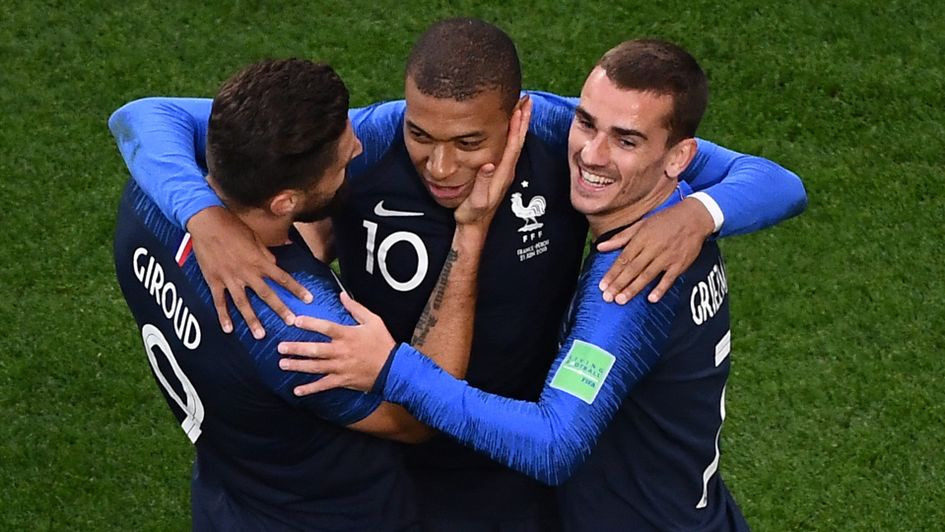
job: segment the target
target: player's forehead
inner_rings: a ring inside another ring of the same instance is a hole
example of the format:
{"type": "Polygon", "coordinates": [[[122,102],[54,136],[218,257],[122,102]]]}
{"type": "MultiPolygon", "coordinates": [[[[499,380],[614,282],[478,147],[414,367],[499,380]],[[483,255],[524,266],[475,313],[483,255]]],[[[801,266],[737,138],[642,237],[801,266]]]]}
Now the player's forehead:
{"type": "Polygon", "coordinates": [[[424,93],[408,78],[405,89],[406,108],[405,113],[405,121],[408,128],[417,128],[438,139],[443,140],[476,134],[487,135],[506,130],[510,116],[504,108],[504,96],[499,89],[487,89],[469,98],[457,99],[446,97],[439,97],[424,93]]]}
{"type": "Polygon", "coordinates": [[[672,96],[658,94],[654,92],[619,88],[601,67],[596,67],[588,77],[582,88],[578,110],[578,116],[592,120],[598,130],[631,130],[648,131],[648,137],[668,135],[668,118],[673,106],[672,96]]]}

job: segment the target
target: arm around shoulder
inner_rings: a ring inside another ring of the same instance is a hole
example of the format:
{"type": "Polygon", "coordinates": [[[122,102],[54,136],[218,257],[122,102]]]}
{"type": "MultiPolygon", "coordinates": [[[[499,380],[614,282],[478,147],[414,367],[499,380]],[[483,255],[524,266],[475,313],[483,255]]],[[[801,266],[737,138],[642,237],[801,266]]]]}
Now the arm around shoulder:
{"type": "Polygon", "coordinates": [[[719,215],[722,219],[719,236],[724,237],[754,232],[774,225],[801,213],[806,208],[807,196],[802,182],[797,174],[770,160],[757,156],[742,154],[699,138],[697,156],[681,177],[692,185],[693,189],[702,193],[700,200],[719,226],[719,215]],[[711,208],[713,203],[717,206],[717,211],[711,208]]]}
{"type": "Polygon", "coordinates": [[[207,99],[189,98],[144,98],[125,104],[111,115],[108,124],[132,177],[157,204],[168,218],[175,221],[183,228],[192,216],[206,207],[223,205],[204,179],[206,133],[212,101],[207,99]]]}

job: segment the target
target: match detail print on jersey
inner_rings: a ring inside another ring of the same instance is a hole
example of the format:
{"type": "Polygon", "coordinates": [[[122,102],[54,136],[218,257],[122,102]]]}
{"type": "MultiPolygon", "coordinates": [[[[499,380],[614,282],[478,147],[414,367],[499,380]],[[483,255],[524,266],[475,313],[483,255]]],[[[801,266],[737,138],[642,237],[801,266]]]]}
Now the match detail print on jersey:
{"type": "Polygon", "coordinates": [[[384,217],[416,217],[423,216],[423,212],[417,212],[393,210],[385,208],[383,204],[385,200],[381,200],[374,206],[374,212],[377,216],[384,217]]]}
{"type": "Polygon", "coordinates": [[[558,368],[549,386],[558,389],[576,397],[589,404],[595,400],[615,361],[615,357],[606,351],[592,344],[579,340],[575,340],[567,355],[558,368]]]}

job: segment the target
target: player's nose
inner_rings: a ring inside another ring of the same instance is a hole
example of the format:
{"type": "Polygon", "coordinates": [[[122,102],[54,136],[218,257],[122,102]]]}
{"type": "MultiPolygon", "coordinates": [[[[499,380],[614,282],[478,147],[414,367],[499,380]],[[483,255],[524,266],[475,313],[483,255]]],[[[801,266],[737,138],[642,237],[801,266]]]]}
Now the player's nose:
{"type": "Polygon", "coordinates": [[[437,144],[433,149],[430,156],[427,160],[426,167],[428,173],[431,178],[437,180],[443,180],[454,174],[456,170],[456,159],[452,149],[448,146],[444,144],[437,144]]]}
{"type": "Polygon", "coordinates": [[[581,151],[581,161],[588,165],[597,167],[607,165],[609,156],[606,135],[599,134],[588,139],[581,151]]]}

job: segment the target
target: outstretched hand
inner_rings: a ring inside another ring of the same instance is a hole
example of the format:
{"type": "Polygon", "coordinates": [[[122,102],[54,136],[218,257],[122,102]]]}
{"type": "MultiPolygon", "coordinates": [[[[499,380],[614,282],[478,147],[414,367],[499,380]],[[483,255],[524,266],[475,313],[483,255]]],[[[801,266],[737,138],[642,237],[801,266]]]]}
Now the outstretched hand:
{"type": "Polygon", "coordinates": [[[302,301],[311,302],[313,296],[289,274],[277,266],[275,258],[254,232],[232,213],[220,207],[210,207],[199,212],[191,218],[187,225],[192,238],[194,253],[209,287],[221,327],[227,333],[232,332],[233,327],[226,303],[226,293],[228,293],[256,339],[265,337],[265,332],[248,299],[246,289],[250,289],[290,326],[294,322],[295,316],[266,282],[267,277],[287,289],[302,301]]]}
{"type": "Polygon", "coordinates": [[[515,170],[524,142],[528,130],[532,108],[531,98],[527,95],[522,97],[521,103],[513,113],[510,121],[507,141],[499,164],[488,163],[480,167],[469,195],[453,213],[458,225],[477,225],[488,227],[496,210],[506,193],[515,176],[515,170]]]}
{"type": "Polygon", "coordinates": [[[350,298],[345,291],[340,296],[343,304],[360,325],[346,326],[325,320],[304,316],[297,317],[295,326],[330,337],[331,342],[281,342],[278,346],[279,353],[288,356],[281,359],[280,366],[283,370],[325,375],[320,380],[294,388],[295,395],[301,396],[341,387],[367,392],[371,390],[390,353],[396,344],[380,317],[350,298]]]}
{"type": "Polygon", "coordinates": [[[599,286],[605,301],[614,301],[622,305],[629,301],[658,276],[662,274],[660,282],[648,295],[648,301],[652,303],[658,302],[681,274],[687,270],[698,256],[705,241],[714,231],[714,223],[709,213],[697,199],[686,199],[680,203],[644,219],[622,231],[609,240],[598,245],[598,250],[604,252],[624,247],[622,252],[603,278],[599,286]]]}

